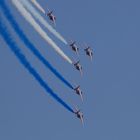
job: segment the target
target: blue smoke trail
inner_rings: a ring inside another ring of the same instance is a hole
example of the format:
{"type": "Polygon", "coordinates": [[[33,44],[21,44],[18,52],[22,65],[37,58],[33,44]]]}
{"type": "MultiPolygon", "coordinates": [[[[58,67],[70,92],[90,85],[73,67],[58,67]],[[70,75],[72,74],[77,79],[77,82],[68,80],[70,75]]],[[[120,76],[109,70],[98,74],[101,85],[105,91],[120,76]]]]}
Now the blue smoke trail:
{"type": "Polygon", "coordinates": [[[56,100],[68,110],[73,113],[74,113],[73,109],[68,105],[59,97],[58,98],[57,93],[56,95],[53,91],[45,82],[36,71],[30,64],[27,60],[25,56],[24,55],[13,40],[12,40],[11,36],[9,32],[6,28],[4,24],[2,23],[2,19],[0,16],[1,21],[0,19],[0,34],[7,44],[11,50],[16,56],[20,62],[29,72],[39,83],[46,91],[48,93],[56,100]]]}
{"type": "Polygon", "coordinates": [[[4,1],[2,1],[1,3],[0,1],[0,6],[2,9],[4,13],[4,14],[9,22],[11,24],[15,31],[24,43],[26,47],[28,47],[39,60],[51,71],[65,84],[70,88],[73,89],[73,87],[59,72],[46,60],[36,48],[26,36],[23,31],[19,26],[18,24],[10,12],[6,5],[4,1]]]}

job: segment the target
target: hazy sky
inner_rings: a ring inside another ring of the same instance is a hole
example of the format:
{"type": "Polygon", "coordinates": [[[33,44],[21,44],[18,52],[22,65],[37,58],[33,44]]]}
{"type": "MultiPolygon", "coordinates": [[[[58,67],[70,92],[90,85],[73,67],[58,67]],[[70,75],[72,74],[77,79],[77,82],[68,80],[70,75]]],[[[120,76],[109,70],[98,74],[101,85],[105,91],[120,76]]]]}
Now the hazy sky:
{"type": "Polygon", "coordinates": [[[67,40],[72,39],[77,41],[81,49],[79,59],[70,49],[70,48],[62,43],[45,29],[50,36],[66,53],[70,57],[75,61],[80,59],[83,66],[83,77],[69,64],[62,59],[35,31],[24,19],[17,11],[9,0],[5,0],[9,9],[29,38],[36,46],[53,66],[68,80],[74,85],[80,84],[84,94],[84,102],[82,103],[80,99],[72,90],[67,87],[60,81],[47,69],[38,60],[28,49],[26,49],[23,43],[13,31],[7,21],[6,24],[12,33],[13,37],[17,42],[19,46],[32,64],[54,91],[72,107],[75,105],[82,109],[84,116],[84,129],[79,120],[71,113],[49,96],[33,77],[27,72],[7,46],[0,36],[0,124],[0,139],[3,140],[55,140],[76,140],[74,139],[83,140],[87,139],[104,140],[133,140],[140,140],[140,86],[140,43],[139,39],[140,35],[140,19],[139,15],[140,11],[139,7],[140,3],[138,0],[84,0],[70,0],[72,1],[59,0],[59,2],[52,0],[38,0],[43,7],[46,8],[53,9],[57,19],[56,24],[57,22],[56,28],[67,40]],[[93,47],[94,53],[94,61],[90,63],[90,59],[86,57],[82,49],[85,42],[93,47]]]}

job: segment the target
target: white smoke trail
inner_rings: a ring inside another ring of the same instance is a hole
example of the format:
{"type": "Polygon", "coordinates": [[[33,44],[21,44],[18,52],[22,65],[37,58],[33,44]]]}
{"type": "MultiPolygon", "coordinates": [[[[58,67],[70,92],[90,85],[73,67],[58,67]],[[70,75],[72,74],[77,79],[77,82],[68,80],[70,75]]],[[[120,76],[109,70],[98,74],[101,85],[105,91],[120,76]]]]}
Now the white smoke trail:
{"type": "Polygon", "coordinates": [[[59,54],[67,61],[71,64],[72,64],[72,62],[70,58],[64,54],[64,53],[53,41],[46,33],[47,32],[44,32],[40,26],[36,22],[30,13],[28,13],[28,12],[22,5],[19,0],[12,0],[12,2],[15,6],[17,9],[21,14],[32,26],[40,35],[45,41],[49,43],[49,45],[50,45],[55,49],[58,54],[59,54]]]}
{"type": "Polygon", "coordinates": [[[31,0],[31,1],[43,14],[47,13],[45,11],[41,6],[36,0],[31,0]]]}
{"type": "MultiPolygon", "coordinates": [[[[23,4],[34,17],[38,20],[39,20],[39,22],[53,34],[65,44],[67,45],[68,44],[66,40],[62,37],[63,36],[59,34],[61,33],[59,33],[45,20],[40,14],[31,4],[28,0],[21,0],[21,1],[23,4]]],[[[35,0],[30,0],[33,2],[37,3],[37,5],[39,5],[41,7],[37,1],[35,0]]]]}

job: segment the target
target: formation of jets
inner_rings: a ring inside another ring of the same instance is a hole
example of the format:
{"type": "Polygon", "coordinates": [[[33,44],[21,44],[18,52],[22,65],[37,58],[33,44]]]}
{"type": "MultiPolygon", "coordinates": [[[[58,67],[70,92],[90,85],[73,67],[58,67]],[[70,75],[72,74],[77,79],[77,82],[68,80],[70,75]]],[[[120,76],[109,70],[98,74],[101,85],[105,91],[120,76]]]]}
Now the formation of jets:
{"type": "MultiPolygon", "coordinates": [[[[49,20],[53,22],[54,25],[56,25],[56,16],[54,16],[53,11],[54,10],[50,11],[48,8],[47,10],[49,11],[45,14],[48,16],[49,20]]],[[[72,39],[69,45],[71,47],[72,51],[76,52],[78,55],[79,49],[80,48],[76,45],[76,41],[72,41],[72,39]]],[[[84,50],[87,56],[89,56],[92,61],[93,56],[93,52],[91,48],[92,47],[87,46],[84,50]]],[[[80,62],[74,64],[74,65],[77,70],[81,71],[81,67],[82,68],[80,64],[78,63],[80,62]]]]}
{"type": "MultiPolygon", "coordinates": [[[[72,41],[72,39],[69,44],[70,47],[72,51],[76,53],[78,56],[79,52],[79,48],[76,43],[76,41],[72,41]]],[[[50,11],[48,8],[48,12],[45,14],[48,16],[49,20],[53,22],[54,25],[56,25],[56,18],[53,14],[53,11],[50,11]]],[[[92,47],[90,47],[86,45],[86,48],[84,50],[85,54],[90,57],[91,61],[93,58],[93,52],[91,48],[92,47]]],[[[76,108],[76,111],[74,112],[76,116],[76,117],[80,119],[83,125],[83,114],[80,110],[76,108]]],[[[83,101],[83,98],[82,93],[83,95],[81,88],[80,90],[80,86],[76,86],[78,87],[74,88],[75,93],[80,96],[82,101],[83,101]]],[[[77,63],[73,63],[73,64],[76,70],[77,68],[78,72],[79,70],[82,76],[82,67],[80,63],[80,61],[75,62],[77,63]]]]}

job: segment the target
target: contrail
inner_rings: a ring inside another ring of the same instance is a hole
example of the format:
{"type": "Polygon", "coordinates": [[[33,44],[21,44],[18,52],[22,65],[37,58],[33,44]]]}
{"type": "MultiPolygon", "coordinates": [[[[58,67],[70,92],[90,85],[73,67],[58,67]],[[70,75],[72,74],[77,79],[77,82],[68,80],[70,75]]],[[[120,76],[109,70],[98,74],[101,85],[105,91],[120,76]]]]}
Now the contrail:
{"type": "MultiPolygon", "coordinates": [[[[34,17],[35,18],[46,28],[59,39],[64,43],[67,45],[68,44],[64,38],[49,24],[40,14],[32,5],[28,0],[20,0],[27,9],[34,17]]],[[[30,0],[36,2],[36,3],[38,2],[34,0],[30,0]]]]}
{"type": "Polygon", "coordinates": [[[0,34],[7,44],[8,46],[18,59],[19,61],[28,71],[39,83],[46,91],[50,95],[57,101],[62,105],[68,110],[73,113],[74,113],[73,109],[59,97],[57,95],[47,84],[43,79],[42,81],[42,79],[35,69],[33,68],[24,55],[14,41],[13,39],[12,41],[12,37],[8,30],[4,24],[4,22],[3,24],[1,19],[0,21],[0,34]]]}
{"type": "Polygon", "coordinates": [[[36,22],[32,16],[22,5],[19,0],[12,0],[12,2],[15,6],[17,9],[21,14],[32,26],[41,36],[43,38],[44,38],[45,41],[49,43],[49,45],[50,45],[55,49],[57,53],[61,55],[65,60],[71,64],[72,64],[72,60],[66,55],[64,53],[53,41],[43,30],[40,26],[40,25],[36,23],[36,22]]]}
{"type": "Polygon", "coordinates": [[[35,0],[31,0],[32,3],[45,15],[46,12],[45,11],[39,3],[35,0]]]}
{"type": "Polygon", "coordinates": [[[2,11],[4,14],[6,18],[13,28],[19,37],[24,43],[26,47],[30,49],[35,56],[48,68],[51,72],[65,84],[70,88],[73,89],[73,87],[59,72],[45,59],[34,45],[28,38],[24,33],[24,32],[20,27],[10,12],[10,9],[8,9],[4,1],[2,3],[1,1],[0,8],[1,10],[2,8],[2,11]]]}

